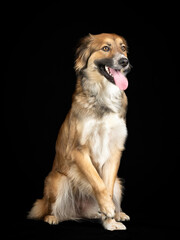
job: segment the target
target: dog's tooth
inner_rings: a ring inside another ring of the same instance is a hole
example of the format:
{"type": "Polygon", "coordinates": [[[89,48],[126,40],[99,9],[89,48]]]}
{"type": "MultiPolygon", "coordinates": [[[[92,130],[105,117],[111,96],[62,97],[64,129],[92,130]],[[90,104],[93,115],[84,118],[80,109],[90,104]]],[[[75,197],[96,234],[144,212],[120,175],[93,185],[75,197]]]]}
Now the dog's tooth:
{"type": "Polygon", "coordinates": [[[113,77],[112,73],[110,72],[110,68],[109,67],[105,65],[105,69],[108,74],[113,77]]]}
{"type": "Polygon", "coordinates": [[[108,68],[108,72],[111,77],[112,75],[110,71],[110,68],[108,68]]]}
{"type": "Polygon", "coordinates": [[[109,68],[108,69],[109,76],[110,74],[112,77],[112,75],[109,68]]]}

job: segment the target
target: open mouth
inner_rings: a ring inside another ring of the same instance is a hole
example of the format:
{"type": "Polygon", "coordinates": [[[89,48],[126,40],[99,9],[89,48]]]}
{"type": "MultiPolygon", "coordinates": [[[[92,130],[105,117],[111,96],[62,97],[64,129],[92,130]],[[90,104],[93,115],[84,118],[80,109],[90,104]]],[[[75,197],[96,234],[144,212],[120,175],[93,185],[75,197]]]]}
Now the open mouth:
{"type": "Polygon", "coordinates": [[[120,88],[120,90],[124,90],[127,89],[128,85],[128,81],[124,74],[121,71],[121,70],[114,69],[106,65],[99,65],[99,70],[100,72],[106,79],[120,88]]]}
{"type": "Polygon", "coordinates": [[[115,84],[114,79],[110,71],[110,68],[108,66],[104,65],[99,65],[99,69],[101,74],[107,79],[111,82],[115,84]]]}

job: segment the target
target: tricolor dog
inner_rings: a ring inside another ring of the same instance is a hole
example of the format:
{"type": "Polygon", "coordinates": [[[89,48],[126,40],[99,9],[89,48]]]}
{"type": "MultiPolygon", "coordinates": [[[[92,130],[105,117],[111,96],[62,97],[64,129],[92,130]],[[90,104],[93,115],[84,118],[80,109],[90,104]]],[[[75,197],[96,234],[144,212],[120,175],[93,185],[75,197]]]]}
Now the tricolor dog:
{"type": "Polygon", "coordinates": [[[121,182],[117,175],[127,135],[126,120],[127,97],[124,91],[128,86],[128,82],[126,75],[130,69],[130,65],[127,55],[127,44],[124,38],[115,34],[109,34],[104,33],[96,35],[90,34],[82,39],[76,52],[75,69],[77,76],[77,82],[75,92],[72,99],[72,106],[61,127],[57,138],[56,147],[56,153],[52,169],[45,180],[43,198],[36,200],[28,216],[30,219],[42,219],[50,224],[57,224],[65,220],[91,219],[98,218],[106,230],[119,230],[126,229],[125,225],[120,221],[129,220],[129,216],[124,213],[121,208],[122,190],[121,182]]]}

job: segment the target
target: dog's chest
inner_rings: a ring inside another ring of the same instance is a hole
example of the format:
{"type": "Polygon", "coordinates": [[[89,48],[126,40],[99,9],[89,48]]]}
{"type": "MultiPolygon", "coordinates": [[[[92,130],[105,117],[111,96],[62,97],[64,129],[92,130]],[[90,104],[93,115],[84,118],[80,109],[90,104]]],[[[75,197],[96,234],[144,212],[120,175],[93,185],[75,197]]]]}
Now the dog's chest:
{"type": "Polygon", "coordinates": [[[123,149],[125,140],[127,135],[127,131],[125,122],[123,118],[119,118],[118,115],[113,113],[103,117],[102,119],[98,120],[94,118],[90,118],[85,120],[83,124],[80,141],[82,145],[86,144],[90,149],[91,154],[93,161],[99,165],[101,168],[105,162],[110,158],[111,154],[112,151],[118,148],[119,149],[123,149]]]}

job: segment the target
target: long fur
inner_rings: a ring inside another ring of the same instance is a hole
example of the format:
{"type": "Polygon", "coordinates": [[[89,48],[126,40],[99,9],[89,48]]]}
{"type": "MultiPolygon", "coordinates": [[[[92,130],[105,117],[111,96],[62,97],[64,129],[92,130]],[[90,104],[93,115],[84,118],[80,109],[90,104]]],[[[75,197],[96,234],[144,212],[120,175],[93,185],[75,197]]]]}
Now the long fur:
{"type": "MultiPolygon", "coordinates": [[[[82,39],[76,53],[75,67],[77,78],[76,90],[73,96],[72,106],[65,120],[60,129],[56,144],[56,153],[52,169],[48,176],[45,178],[44,194],[43,198],[36,201],[28,215],[28,218],[35,219],[42,219],[51,224],[56,224],[62,221],[69,220],[75,220],[83,218],[97,218],[101,219],[103,225],[107,230],[125,229],[125,225],[116,221],[127,220],[130,218],[124,213],[123,213],[120,206],[122,197],[122,186],[117,174],[124,145],[127,136],[127,132],[125,118],[126,114],[127,100],[125,93],[114,84],[106,79],[99,71],[98,67],[95,63],[102,60],[111,61],[118,53],[122,55],[121,44],[127,45],[125,39],[115,34],[101,34],[97,35],[90,35],[82,39]],[[101,50],[103,45],[109,42],[111,43],[112,48],[111,52],[107,54],[101,50]]],[[[127,58],[127,51],[122,54],[127,58]]]]}

